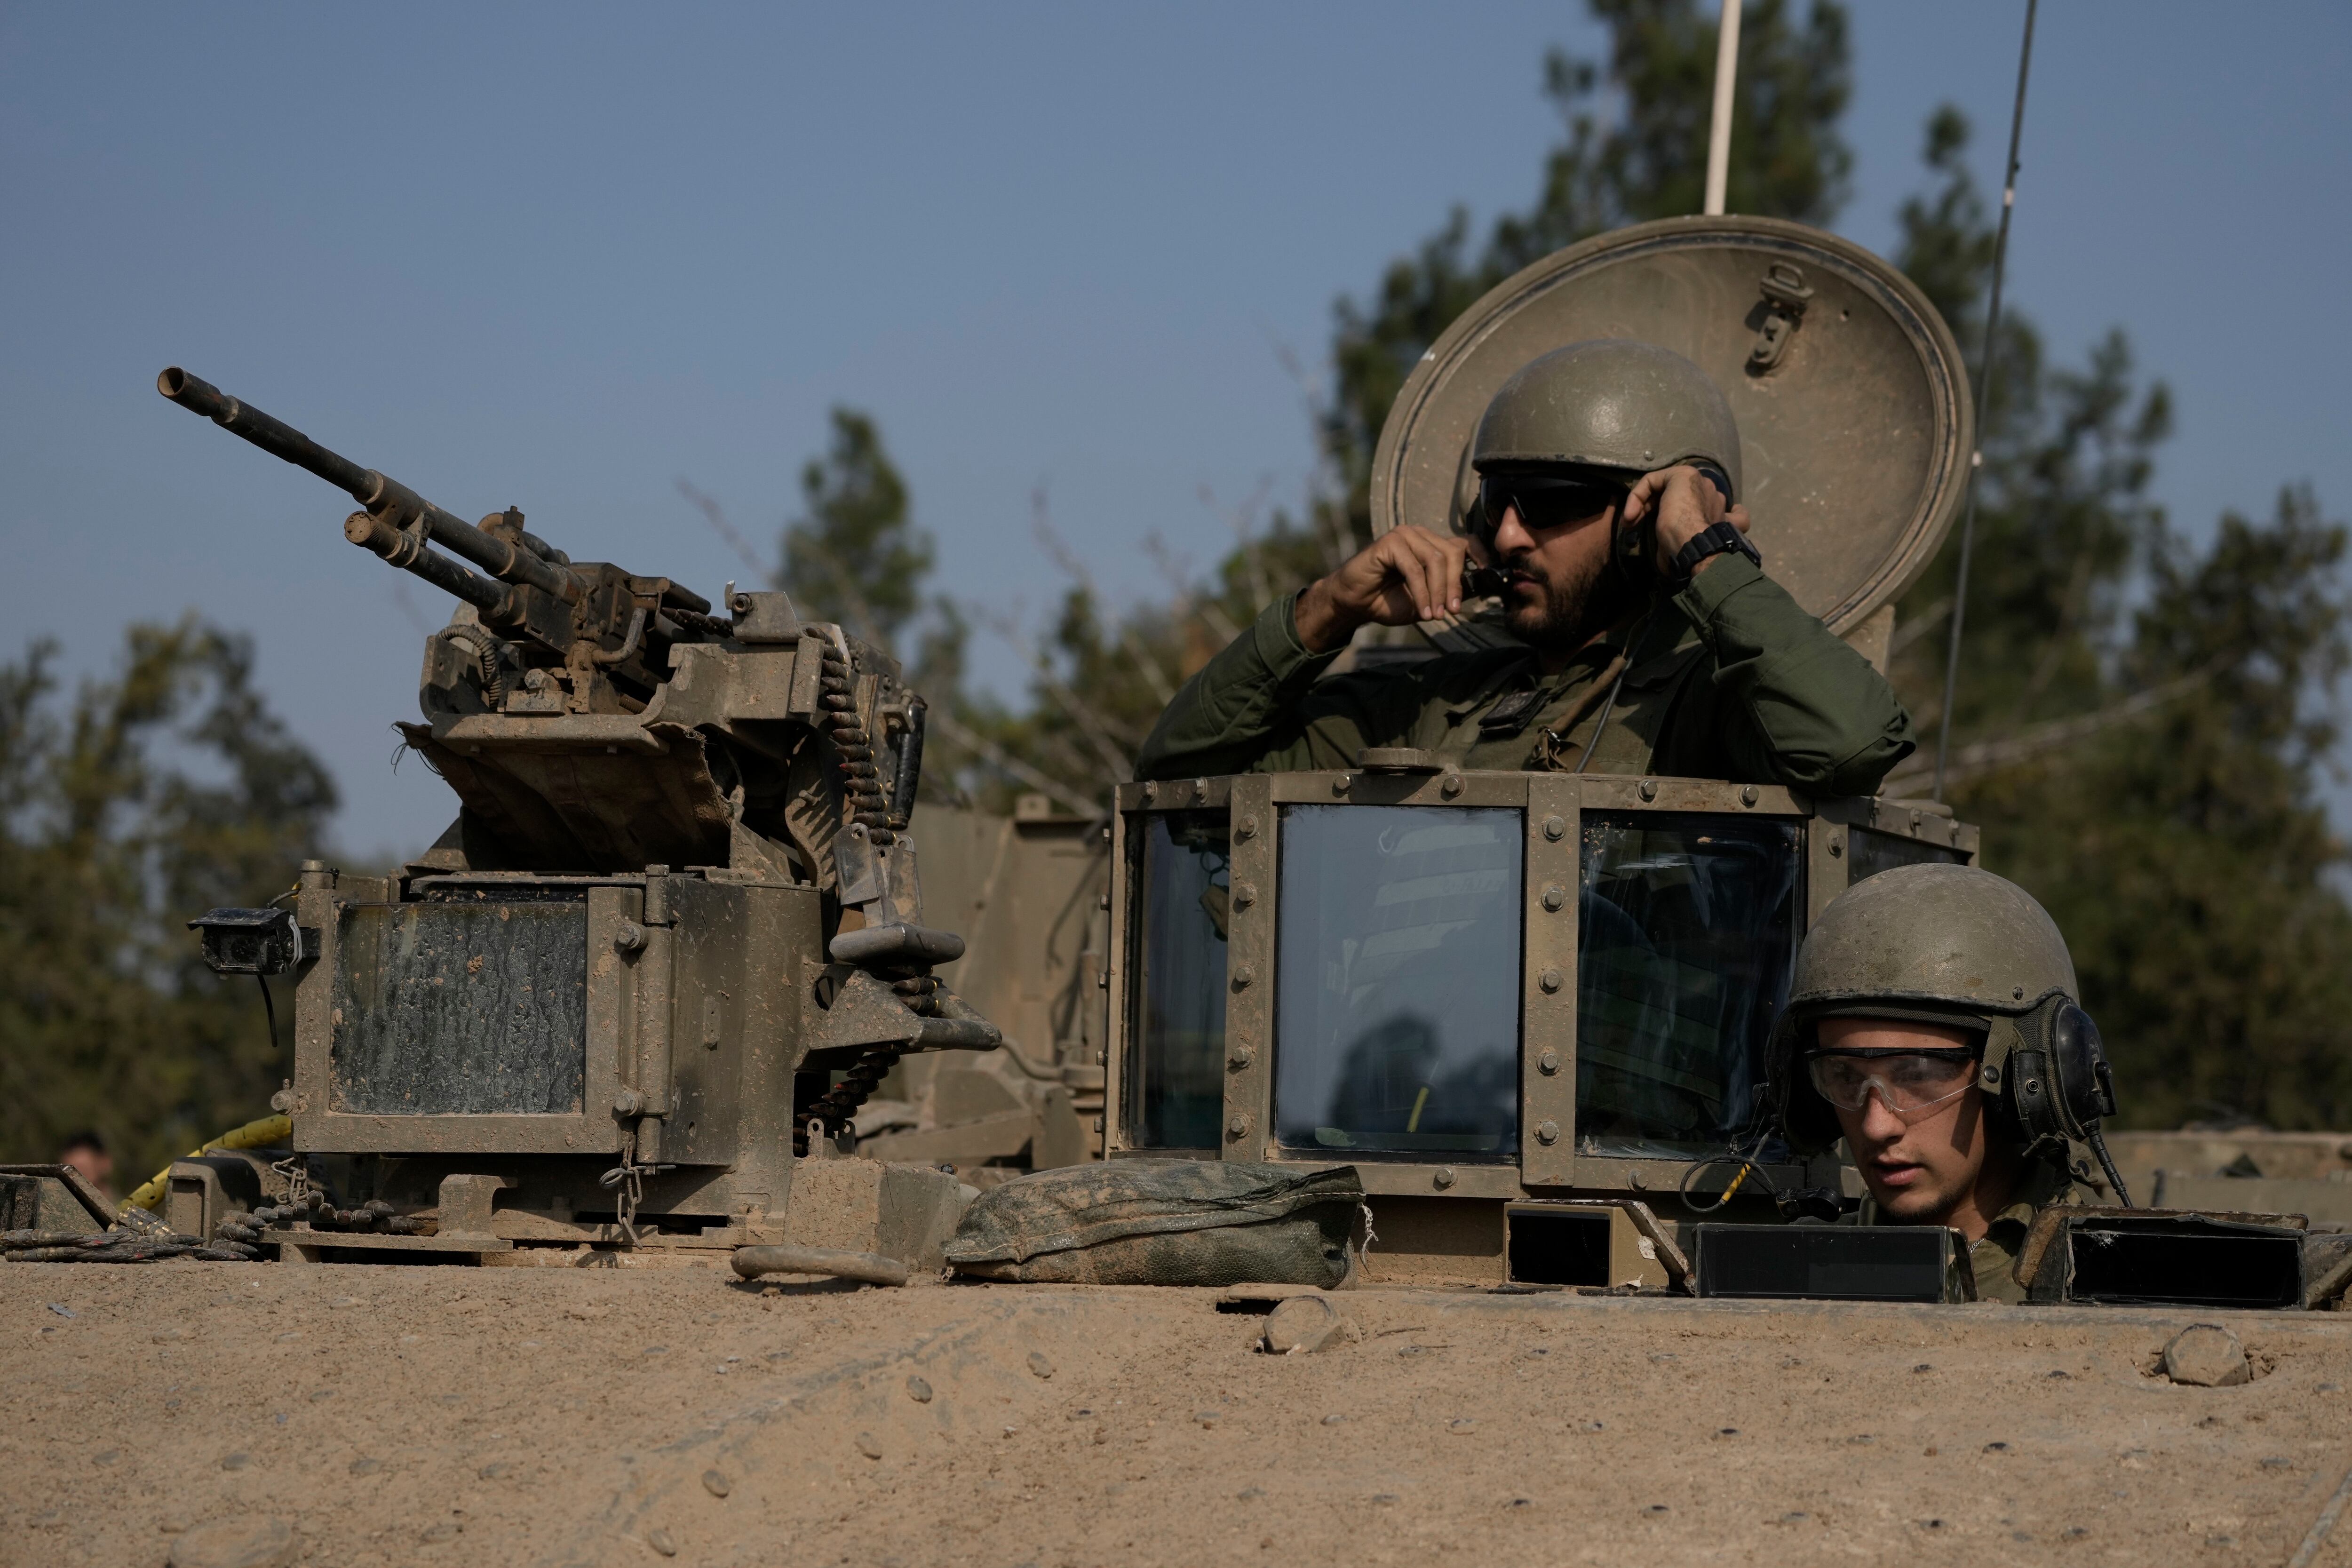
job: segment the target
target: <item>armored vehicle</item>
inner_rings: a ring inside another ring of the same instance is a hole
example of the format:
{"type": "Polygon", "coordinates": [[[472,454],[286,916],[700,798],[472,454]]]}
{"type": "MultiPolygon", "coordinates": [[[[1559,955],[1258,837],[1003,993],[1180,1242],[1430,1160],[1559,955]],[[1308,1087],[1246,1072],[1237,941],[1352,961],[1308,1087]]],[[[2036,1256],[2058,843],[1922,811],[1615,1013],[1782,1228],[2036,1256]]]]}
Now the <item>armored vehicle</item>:
{"type": "Polygon", "coordinates": [[[833,625],[804,622],[782,592],[729,590],[722,614],[676,581],[568,559],[509,509],[470,524],[175,367],[158,379],[163,395],[354,496],[345,537],[460,600],[451,624],[426,638],[420,694],[424,720],[400,731],[461,802],[455,823],[425,854],[389,877],[305,865],[290,909],[215,911],[196,922],[218,970],[292,979],[295,1072],[275,1108],[290,1117],[291,1162],[226,1152],[176,1165],[168,1215],[174,1228],[314,1257],[446,1252],[488,1260],[542,1261],[803,1239],[925,1258],[961,1210],[961,1184],[932,1164],[842,1163],[860,1105],[903,1057],[996,1050],[1003,1036],[930,973],[964,952],[961,937],[926,925],[909,816],[920,775],[925,708],[888,658],[833,625]]]}

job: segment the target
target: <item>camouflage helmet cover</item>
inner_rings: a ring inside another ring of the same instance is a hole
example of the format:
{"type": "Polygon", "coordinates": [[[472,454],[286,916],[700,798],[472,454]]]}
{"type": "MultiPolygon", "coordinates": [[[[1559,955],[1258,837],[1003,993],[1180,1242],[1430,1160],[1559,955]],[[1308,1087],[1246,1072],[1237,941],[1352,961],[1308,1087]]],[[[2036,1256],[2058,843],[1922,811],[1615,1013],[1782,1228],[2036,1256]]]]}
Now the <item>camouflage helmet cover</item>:
{"type": "Polygon", "coordinates": [[[1628,339],[1597,339],[1573,343],[1541,355],[1514,374],[1491,400],[1476,428],[1469,459],[1475,469],[1525,464],[1575,464],[1636,475],[1701,459],[1721,469],[1740,494],[1740,439],[1733,414],[1722,392],[1696,363],[1669,349],[1628,339]]]}

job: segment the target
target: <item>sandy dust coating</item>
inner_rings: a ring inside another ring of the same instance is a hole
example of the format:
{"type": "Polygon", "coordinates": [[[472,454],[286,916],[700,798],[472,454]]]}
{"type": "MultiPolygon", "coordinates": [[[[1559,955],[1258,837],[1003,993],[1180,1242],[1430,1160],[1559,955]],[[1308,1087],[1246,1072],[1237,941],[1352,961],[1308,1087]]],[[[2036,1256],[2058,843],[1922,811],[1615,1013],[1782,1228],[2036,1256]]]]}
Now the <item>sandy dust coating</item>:
{"type": "MultiPolygon", "coordinates": [[[[705,1268],[634,1272],[175,1263],[142,1268],[13,1265],[0,1270],[0,1563],[199,1567],[225,1560],[223,1521],[254,1524],[251,1561],[331,1564],[939,1564],[1828,1562],[2283,1563],[2352,1466],[2352,1321],[2333,1314],[2231,1318],[2266,1375],[2241,1388],[2178,1387],[2144,1371],[2192,1313],[1993,1308],[1779,1310],[1746,1305],[1393,1289],[1338,1294],[1358,1331],[1312,1356],[1255,1352],[1262,1319],[1219,1310],[1217,1292],[1042,1287],[761,1289],[705,1268]]],[[[2352,1564],[2352,1521],[2317,1559],[2352,1564]]]]}

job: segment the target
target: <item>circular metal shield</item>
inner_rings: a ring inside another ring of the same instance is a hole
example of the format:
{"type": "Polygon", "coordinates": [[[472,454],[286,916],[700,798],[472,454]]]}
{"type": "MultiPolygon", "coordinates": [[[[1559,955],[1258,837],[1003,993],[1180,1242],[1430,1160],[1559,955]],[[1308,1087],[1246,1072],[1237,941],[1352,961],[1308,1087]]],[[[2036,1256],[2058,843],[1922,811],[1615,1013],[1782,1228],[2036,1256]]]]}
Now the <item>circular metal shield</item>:
{"type": "Polygon", "coordinates": [[[1769,574],[1834,631],[1844,634],[1904,591],[1930,562],[1960,502],[1973,445],[1973,415],[1966,371],[1948,327],[1916,287],[1885,260],[1842,238],[1796,223],[1752,216],[1671,218],[1621,229],[1554,253],[1497,285],[1445,330],[1406,382],[1383,426],[1369,485],[1374,533],[1402,523],[1457,533],[1476,482],[1467,465],[1468,443],[1489,401],[1515,372],[1544,353],[1591,338],[1630,338],[1668,348],[1697,363],[1728,398],[1742,437],[1743,500],[1769,574]]]}

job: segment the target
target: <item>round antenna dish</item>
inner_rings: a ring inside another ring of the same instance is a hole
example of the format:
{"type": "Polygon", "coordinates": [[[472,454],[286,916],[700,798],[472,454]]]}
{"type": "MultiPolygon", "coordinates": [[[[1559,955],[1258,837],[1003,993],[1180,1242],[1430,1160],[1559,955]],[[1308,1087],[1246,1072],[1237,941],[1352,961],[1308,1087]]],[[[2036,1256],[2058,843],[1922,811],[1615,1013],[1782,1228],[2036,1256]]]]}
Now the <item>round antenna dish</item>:
{"type": "Polygon", "coordinates": [[[1497,285],[1445,330],[1406,382],[1382,426],[1369,486],[1374,534],[1402,524],[1460,533],[1476,483],[1466,464],[1469,441],[1490,400],[1514,373],[1544,353],[1593,338],[1635,339],[1675,351],[1705,370],[1728,399],[1742,439],[1742,492],[1768,571],[1808,610],[1843,636],[1907,589],[1931,560],[1961,502],[1975,433],[1967,374],[1951,331],[1920,290],[1886,261],[1844,239],[1797,223],[1759,217],[1708,216],[1661,220],[1614,231],[1552,254],[1497,285]]]}

